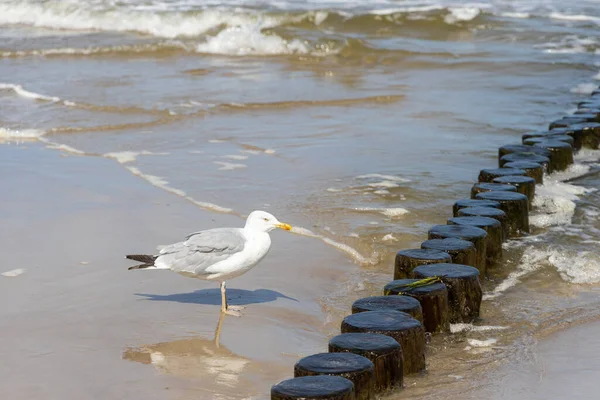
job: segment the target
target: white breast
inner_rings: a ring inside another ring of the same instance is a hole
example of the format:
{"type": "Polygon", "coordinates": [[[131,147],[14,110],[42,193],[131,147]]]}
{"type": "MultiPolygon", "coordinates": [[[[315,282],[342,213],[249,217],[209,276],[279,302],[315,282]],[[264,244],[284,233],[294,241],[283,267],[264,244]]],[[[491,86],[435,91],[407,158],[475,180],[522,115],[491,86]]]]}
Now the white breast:
{"type": "Polygon", "coordinates": [[[208,280],[227,280],[241,275],[256,266],[267,254],[270,248],[271,242],[269,234],[264,232],[254,232],[251,234],[245,233],[247,241],[245,246],[242,251],[233,255],[227,259],[213,265],[205,271],[212,273],[204,278],[208,280]]]}

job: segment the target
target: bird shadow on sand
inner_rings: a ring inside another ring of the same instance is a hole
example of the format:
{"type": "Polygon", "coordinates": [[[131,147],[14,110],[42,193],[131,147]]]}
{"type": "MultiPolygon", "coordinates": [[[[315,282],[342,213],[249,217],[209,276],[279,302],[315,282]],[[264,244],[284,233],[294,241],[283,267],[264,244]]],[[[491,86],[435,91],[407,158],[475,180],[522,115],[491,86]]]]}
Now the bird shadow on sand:
{"type": "MultiPolygon", "coordinates": [[[[135,295],[146,298],[144,300],[159,301],[167,301],[183,303],[189,303],[207,305],[221,305],[221,294],[220,289],[204,289],[186,293],[181,293],[165,295],[136,293],[135,295]]],[[[298,300],[276,291],[265,289],[248,290],[231,288],[227,290],[227,297],[229,305],[245,305],[272,302],[280,298],[282,298],[298,302],[298,300]]]]}

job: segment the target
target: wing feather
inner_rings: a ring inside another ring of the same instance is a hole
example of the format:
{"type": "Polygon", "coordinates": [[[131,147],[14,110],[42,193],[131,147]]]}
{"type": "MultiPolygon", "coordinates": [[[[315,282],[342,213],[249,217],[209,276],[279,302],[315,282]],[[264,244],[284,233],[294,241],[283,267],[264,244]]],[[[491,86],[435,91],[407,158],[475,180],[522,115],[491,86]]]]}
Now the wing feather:
{"type": "Polygon", "coordinates": [[[211,266],[230,257],[234,254],[241,252],[244,248],[246,240],[241,229],[237,228],[217,228],[193,233],[187,236],[185,241],[177,243],[167,246],[161,250],[155,264],[168,268],[176,272],[184,272],[199,275],[210,274],[207,269],[211,266]]]}

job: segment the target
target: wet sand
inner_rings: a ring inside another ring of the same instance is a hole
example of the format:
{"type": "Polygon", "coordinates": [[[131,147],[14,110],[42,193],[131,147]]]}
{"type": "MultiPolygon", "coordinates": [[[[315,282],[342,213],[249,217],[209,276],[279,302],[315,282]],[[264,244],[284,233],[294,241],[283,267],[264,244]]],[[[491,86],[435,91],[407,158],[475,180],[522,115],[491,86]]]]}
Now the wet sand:
{"type": "MultiPolygon", "coordinates": [[[[550,121],[568,114],[598,86],[599,10],[593,0],[567,3],[554,0],[470,2],[425,0],[417,8],[392,0],[368,3],[291,0],[251,4],[244,2],[136,0],[111,1],[5,0],[0,7],[0,175],[2,179],[0,294],[0,331],[3,335],[0,391],[18,399],[92,398],[265,399],[272,384],[291,376],[293,363],[301,356],[324,350],[355,299],[378,294],[391,279],[394,254],[400,249],[419,247],[431,225],[446,223],[455,200],[465,198],[481,168],[496,168],[498,146],[520,142],[523,132],[546,130],[550,121]],[[244,318],[223,318],[219,347],[214,342],[220,301],[216,283],[197,281],[161,271],[127,271],[126,253],[151,251],[201,228],[243,225],[240,215],[262,207],[282,220],[322,235],[321,240],[273,231],[273,251],[260,267],[228,283],[231,303],[248,305],[244,318]],[[14,146],[26,136],[32,142],[14,146]]],[[[600,194],[587,190],[600,187],[598,176],[578,181],[579,188],[548,179],[537,190],[532,235],[507,244],[504,260],[483,283],[486,297],[478,325],[504,328],[434,336],[428,347],[426,374],[407,377],[405,389],[388,397],[395,400],[467,398],[493,384],[494,369],[524,364],[547,329],[569,329],[571,323],[596,319],[600,313],[597,291],[600,280],[600,194]]],[[[592,168],[598,168],[598,153],[587,156],[592,168]]]]}
{"type": "Polygon", "coordinates": [[[541,400],[557,398],[563,398],[577,400],[595,399],[600,389],[600,382],[597,378],[600,367],[600,339],[596,333],[600,330],[600,321],[576,326],[564,331],[557,332],[538,341],[532,337],[534,343],[529,351],[518,360],[506,364],[496,372],[490,375],[483,389],[473,393],[467,398],[472,399],[479,399],[484,398],[492,400],[506,399],[523,400],[541,400]]]}
{"type": "Polygon", "coordinates": [[[234,216],[207,213],[180,198],[168,194],[121,170],[116,163],[103,158],[73,157],[33,144],[29,146],[0,146],[0,177],[4,183],[1,237],[3,260],[0,273],[24,268],[24,274],[12,277],[0,276],[0,329],[2,333],[0,379],[3,395],[12,399],[114,399],[119,398],[172,399],[262,398],[273,382],[291,376],[293,364],[299,357],[325,349],[328,331],[333,330],[316,299],[344,280],[344,270],[356,267],[339,253],[319,241],[281,232],[273,232],[273,248],[263,263],[244,276],[228,282],[230,303],[247,306],[243,318],[224,317],[218,347],[213,340],[219,317],[220,293],[216,284],[182,277],[167,271],[126,271],[130,263],[122,257],[131,252],[154,251],[153,246],[172,242],[195,230],[220,226],[240,226],[244,221],[234,216]]]}

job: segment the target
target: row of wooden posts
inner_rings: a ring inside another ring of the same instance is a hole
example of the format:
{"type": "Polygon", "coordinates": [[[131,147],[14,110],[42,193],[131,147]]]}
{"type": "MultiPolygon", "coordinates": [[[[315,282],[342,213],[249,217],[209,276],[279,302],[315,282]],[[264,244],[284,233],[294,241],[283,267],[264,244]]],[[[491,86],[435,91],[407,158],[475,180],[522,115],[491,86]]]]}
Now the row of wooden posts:
{"type": "Polygon", "coordinates": [[[426,365],[426,332],[433,334],[449,333],[451,323],[470,323],[479,320],[482,295],[480,277],[485,277],[487,268],[502,261],[503,241],[529,233],[529,213],[535,194],[536,184],[543,184],[544,175],[567,169],[573,162],[573,154],[582,148],[598,149],[600,134],[600,90],[594,92],[589,100],[579,103],[576,114],[551,122],[548,130],[523,135],[521,144],[511,144],[498,148],[499,168],[482,170],[471,190],[470,198],[456,201],[453,207],[453,217],[449,218],[446,225],[433,226],[419,249],[400,250],[396,255],[393,281],[383,287],[383,295],[358,299],[352,306],[352,314],[342,319],[341,334],[329,340],[328,351],[302,358],[294,366],[294,378],[275,384],[271,390],[271,400],[313,399],[342,400],[368,400],[381,393],[402,389],[404,375],[424,372],[426,365]]]}

